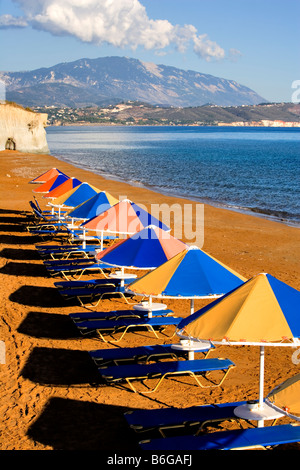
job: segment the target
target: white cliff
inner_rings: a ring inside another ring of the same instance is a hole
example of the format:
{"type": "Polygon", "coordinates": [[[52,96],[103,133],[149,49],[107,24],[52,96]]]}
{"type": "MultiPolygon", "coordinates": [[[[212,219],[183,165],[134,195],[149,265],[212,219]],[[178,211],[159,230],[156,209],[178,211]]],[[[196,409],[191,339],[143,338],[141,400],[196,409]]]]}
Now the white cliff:
{"type": "Polygon", "coordinates": [[[0,103],[0,150],[10,149],[11,150],[17,150],[22,152],[49,153],[45,128],[47,124],[47,114],[37,113],[33,112],[13,103],[4,103],[0,103]]]}

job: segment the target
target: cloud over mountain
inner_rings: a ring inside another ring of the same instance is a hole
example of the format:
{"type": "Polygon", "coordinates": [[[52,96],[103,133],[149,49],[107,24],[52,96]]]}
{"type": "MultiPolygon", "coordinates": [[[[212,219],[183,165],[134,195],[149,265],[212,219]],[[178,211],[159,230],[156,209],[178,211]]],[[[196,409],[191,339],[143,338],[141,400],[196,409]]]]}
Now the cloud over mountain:
{"type": "Polygon", "coordinates": [[[10,15],[1,15],[0,20],[0,27],[29,26],[33,28],[49,32],[54,35],[71,35],[84,42],[98,45],[107,44],[121,48],[129,47],[134,50],[138,47],[142,47],[147,50],[162,51],[169,47],[174,48],[183,53],[191,44],[194,51],[199,57],[208,61],[224,59],[226,54],[223,48],[204,33],[199,33],[193,24],[175,25],[165,19],[149,19],[146,9],[139,0],[14,0],[21,8],[24,13],[24,17],[15,18],[10,15]]]}

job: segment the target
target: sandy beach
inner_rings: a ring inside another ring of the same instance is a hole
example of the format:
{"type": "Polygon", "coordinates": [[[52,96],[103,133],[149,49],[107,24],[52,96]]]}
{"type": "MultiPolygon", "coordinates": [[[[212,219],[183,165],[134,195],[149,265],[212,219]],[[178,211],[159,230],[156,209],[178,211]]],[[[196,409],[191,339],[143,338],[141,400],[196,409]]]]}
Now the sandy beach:
{"type": "MultiPolygon", "coordinates": [[[[0,190],[1,194],[0,215],[0,295],[1,301],[0,340],[5,342],[5,364],[0,364],[0,450],[96,450],[110,453],[119,452],[131,455],[138,451],[138,441],[144,438],[130,430],[123,416],[125,411],[137,409],[153,409],[163,407],[182,407],[221,402],[256,399],[258,395],[259,363],[259,348],[246,346],[218,347],[210,353],[210,357],[223,357],[232,360],[236,366],[229,374],[221,387],[200,389],[188,378],[166,380],[155,394],[147,395],[136,394],[123,388],[100,383],[97,371],[87,352],[96,349],[156,344],[156,338],[148,332],[130,333],[117,345],[105,343],[96,338],[80,336],[67,314],[85,310],[77,304],[63,300],[54,285],[57,278],[49,277],[34,246],[41,241],[26,230],[34,186],[28,182],[53,167],[109,192],[115,197],[126,196],[138,204],[192,204],[188,200],[172,198],[149,190],[110,180],[60,161],[50,155],[23,154],[15,151],[1,151],[0,156],[0,190]]],[[[248,279],[259,272],[266,272],[295,288],[300,290],[300,229],[252,215],[243,214],[205,205],[204,212],[204,250],[248,279]]],[[[276,385],[299,372],[299,365],[292,363],[293,348],[266,348],[265,395],[276,385]]],[[[177,316],[185,317],[189,311],[189,302],[184,300],[167,300],[167,304],[177,316]]],[[[102,301],[98,309],[105,311],[128,308],[123,299],[109,298],[102,301]]],[[[218,430],[236,427],[235,423],[226,422],[217,426],[218,430]]],[[[292,444],[280,448],[300,450],[300,444],[292,444]]],[[[195,301],[195,309],[204,306],[208,301],[195,301]]],[[[39,202],[44,210],[47,200],[39,196],[39,202]]],[[[179,340],[165,336],[160,343],[179,340]]],[[[288,418],[281,418],[280,423],[293,422],[288,418]]],[[[166,332],[171,335],[173,328],[166,332]]]]}

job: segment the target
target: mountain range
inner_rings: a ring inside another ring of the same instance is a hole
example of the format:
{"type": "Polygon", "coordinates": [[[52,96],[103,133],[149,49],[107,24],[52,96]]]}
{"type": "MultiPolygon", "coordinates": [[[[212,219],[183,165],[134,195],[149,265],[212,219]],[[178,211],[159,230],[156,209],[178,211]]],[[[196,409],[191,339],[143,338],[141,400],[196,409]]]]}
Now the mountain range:
{"type": "Polygon", "coordinates": [[[0,72],[0,80],[5,83],[7,100],[16,102],[24,106],[56,106],[75,107],[96,106],[115,103],[125,100],[142,101],[153,105],[178,107],[201,106],[208,103],[213,105],[224,106],[254,105],[267,101],[253,90],[234,81],[190,70],[185,70],[174,67],[143,62],[136,59],[123,57],[106,57],[94,59],[80,59],[76,61],[61,63],[48,68],[41,68],[33,71],[7,72],[0,72]]]}

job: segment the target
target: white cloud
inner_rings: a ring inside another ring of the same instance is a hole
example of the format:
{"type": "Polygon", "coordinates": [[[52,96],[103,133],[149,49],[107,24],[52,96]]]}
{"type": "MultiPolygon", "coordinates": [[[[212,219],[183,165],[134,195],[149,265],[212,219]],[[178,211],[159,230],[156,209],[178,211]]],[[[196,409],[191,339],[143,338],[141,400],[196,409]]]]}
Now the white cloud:
{"type": "Polygon", "coordinates": [[[14,17],[11,15],[5,14],[7,15],[1,15],[0,18],[0,29],[8,28],[21,27],[21,28],[24,27],[28,26],[28,24],[26,20],[24,18],[20,17],[14,17]]]}
{"type": "Polygon", "coordinates": [[[212,41],[208,38],[206,34],[195,36],[193,39],[194,43],[194,52],[199,56],[203,58],[208,61],[212,59],[212,58],[217,59],[221,59],[225,58],[225,53],[224,49],[219,46],[216,42],[212,41]]]}
{"type": "MultiPolygon", "coordinates": [[[[196,28],[192,25],[174,25],[167,20],[158,19],[154,20],[148,17],[145,7],[137,0],[14,0],[22,9],[29,24],[34,28],[49,32],[55,35],[71,35],[84,42],[100,45],[104,43],[121,48],[129,47],[135,49],[140,46],[148,50],[153,50],[160,53],[169,47],[174,47],[180,52],[186,51],[189,45],[193,44],[194,52],[200,57],[206,60],[222,59],[226,56],[223,48],[208,38],[206,34],[199,35],[196,28]]],[[[13,22],[11,17],[9,21],[13,22]]]]}

